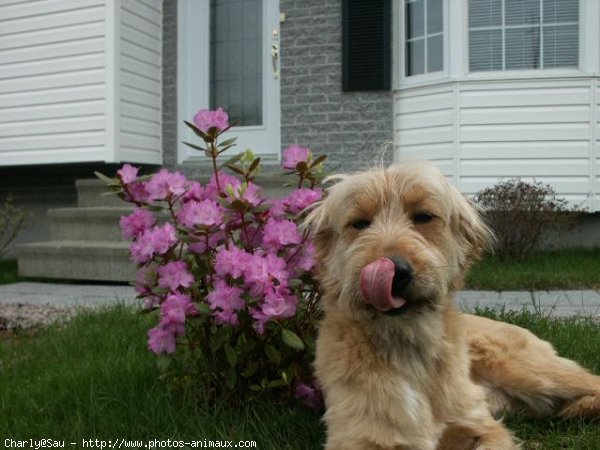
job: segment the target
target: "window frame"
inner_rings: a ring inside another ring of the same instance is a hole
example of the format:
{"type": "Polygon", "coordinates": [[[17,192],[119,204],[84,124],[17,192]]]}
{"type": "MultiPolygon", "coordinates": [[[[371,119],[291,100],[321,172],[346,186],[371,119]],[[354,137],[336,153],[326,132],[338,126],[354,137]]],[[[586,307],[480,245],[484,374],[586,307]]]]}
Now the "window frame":
{"type": "Polygon", "coordinates": [[[468,0],[452,0],[452,10],[449,6],[450,0],[444,0],[444,70],[436,73],[406,77],[405,73],[405,27],[404,0],[395,0],[394,5],[394,47],[393,51],[394,83],[394,90],[400,90],[451,82],[469,81],[543,79],[600,76],[600,2],[596,0],[579,0],[579,67],[574,68],[533,69],[469,72],[468,0]]]}
{"type": "MultiPolygon", "coordinates": [[[[449,36],[449,0],[442,0],[443,6],[442,34],[443,38],[443,70],[435,72],[409,76],[406,75],[406,15],[405,0],[397,0],[395,3],[395,9],[394,16],[398,25],[394,27],[395,35],[394,41],[397,45],[394,54],[397,55],[397,61],[394,62],[396,84],[399,88],[412,86],[424,83],[439,81],[448,78],[450,73],[449,68],[450,59],[449,54],[450,41],[449,36]]],[[[427,39],[426,35],[423,39],[427,39]]]]}

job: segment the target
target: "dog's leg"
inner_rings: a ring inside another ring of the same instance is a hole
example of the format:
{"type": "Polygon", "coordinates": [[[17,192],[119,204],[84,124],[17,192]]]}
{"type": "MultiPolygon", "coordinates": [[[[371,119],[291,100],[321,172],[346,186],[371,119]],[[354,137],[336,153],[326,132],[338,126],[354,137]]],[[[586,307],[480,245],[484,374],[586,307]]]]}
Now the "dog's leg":
{"type": "Polygon", "coordinates": [[[529,331],[516,326],[469,315],[469,339],[473,379],[489,387],[492,411],[494,415],[522,410],[535,416],[552,416],[596,418],[600,417],[600,377],[591,374],[573,361],[558,356],[551,344],[538,338],[529,331]],[[494,411],[494,407],[506,409],[494,411]]]}

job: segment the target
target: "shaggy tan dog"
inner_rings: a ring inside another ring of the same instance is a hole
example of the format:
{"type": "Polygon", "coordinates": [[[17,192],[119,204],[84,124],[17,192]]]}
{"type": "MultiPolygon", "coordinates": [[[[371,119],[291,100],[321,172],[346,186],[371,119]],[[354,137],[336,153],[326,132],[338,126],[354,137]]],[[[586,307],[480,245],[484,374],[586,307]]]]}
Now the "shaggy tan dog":
{"type": "Polygon", "coordinates": [[[600,416],[600,378],[590,374],[573,362],[559,357],[550,344],[519,327],[460,313],[451,302],[470,264],[488,244],[490,233],[469,202],[431,164],[410,162],[384,170],[376,170],[339,178],[327,197],[308,217],[318,251],[317,275],[324,291],[323,307],[325,314],[317,340],[316,373],[326,398],[327,450],[392,450],[516,449],[521,447],[498,419],[505,414],[523,410],[538,416],[600,416]]]}

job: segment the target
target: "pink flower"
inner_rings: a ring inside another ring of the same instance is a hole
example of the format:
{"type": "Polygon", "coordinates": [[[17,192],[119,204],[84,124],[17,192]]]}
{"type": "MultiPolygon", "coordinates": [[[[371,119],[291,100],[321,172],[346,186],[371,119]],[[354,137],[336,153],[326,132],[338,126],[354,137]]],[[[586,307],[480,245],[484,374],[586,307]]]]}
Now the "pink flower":
{"type": "Polygon", "coordinates": [[[228,128],[229,124],[228,122],[229,118],[227,113],[221,108],[214,110],[203,109],[198,111],[194,117],[193,120],[198,129],[205,133],[207,133],[213,128],[220,132],[228,128]]]}
{"type": "Polygon", "coordinates": [[[298,303],[298,299],[284,290],[278,289],[266,293],[264,302],[262,304],[261,308],[266,317],[279,319],[292,317],[296,311],[298,303]]]}
{"type": "Polygon", "coordinates": [[[314,409],[318,409],[322,407],[323,399],[320,391],[318,388],[311,384],[301,382],[296,386],[295,393],[295,397],[307,406],[314,409]]]}
{"type": "Polygon", "coordinates": [[[187,295],[176,293],[168,296],[161,306],[161,316],[163,325],[176,324],[184,324],[187,315],[197,315],[198,311],[191,301],[191,298],[187,295]]]}
{"type": "Polygon", "coordinates": [[[252,255],[233,245],[230,250],[223,248],[217,253],[214,268],[216,274],[222,277],[224,277],[228,275],[234,278],[240,278],[244,272],[244,269],[251,265],[252,255]]]}
{"type": "Polygon", "coordinates": [[[288,284],[288,273],[286,269],[286,261],[273,254],[267,254],[266,256],[254,255],[248,264],[246,264],[243,271],[244,279],[252,295],[258,297],[264,296],[268,292],[273,289],[275,282],[284,289],[288,284]]]}
{"type": "Polygon", "coordinates": [[[241,199],[244,200],[254,207],[258,206],[262,200],[262,189],[254,183],[250,182],[247,186],[243,194],[242,195],[241,199]]]}
{"type": "Polygon", "coordinates": [[[240,287],[229,286],[223,279],[217,279],[215,283],[214,288],[206,297],[210,307],[213,310],[213,314],[217,323],[222,324],[227,323],[233,325],[237,325],[238,321],[238,317],[235,311],[239,311],[245,307],[245,301],[240,297],[243,291],[240,287]]]}
{"type": "Polygon", "coordinates": [[[222,209],[215,201],[206,199],[200,202],[193,200],[191,200],[184,204],[177,213],[177,218],[181,224],[191,228],[200,225],[211,226],[220,224],[223,220],[222,213],[222,209]]]}
{"type": "Polygon", "coordinates": [[[299,232],[296,224],[290,220],[285,220],[269,219],[264,228],[264,232],[263,243],[264,247],[274,251],[277,251],[287,245],[295,245],[302,242],[302,237],[299,232]]]}
{"type": "Polygon", "coordinates": [[[152,310],[160,306],[160,298],[156,296],[151,295],[143,298],[142,309],[145,310],[152,310]]]}
{"type": "Polygon", "coordinates": [[[265,326],[269,319],[269,317],[263,313],[261,309],[257,308],[253,308],[249,311],[251,316],[254,320],[253,327],[257,333],[260,335],[264,334],[265,326]]]}
{"type": "Polygon", "coordinates": [[[187,191],[183,197],[183,201],[186,202],[190,200],[201,201],[205,199],[205,189],[198,181],[193,181],[189,183],[187,191]]]}
{"type": "Polygon", "coordinates": [[[302,188],[295,190],[289,195],[285,201],[286,206],[288,211],[294,214],[297,214],[303,211],[303,210],[317,201],[321,199],[322,195],[322,189],[314,189],[302,188]]]}
{"type": "Polygon", "coordinates": [[[174,226],[168,222],[161,227],[154,227],[153,232],[152,239],[155,251],[158,254],[163,254],[167,252],[171,247],[177,243],[176,231],[174,226]]]}
{"type": "Polygon", "coordinates": [[[152,287],[156,284],[156,273],[149,267],[144,267],[137,272],[136,277],[136,281],[135,290],[138,294],[143,295],[150,295],[152,287]]]}
{"type": "Polygon", "coordinates": [[[186,177],[179,172],[170,173],[167,169],[162,169],[154,175],[150,181],[146,183],[146,188],[149,193],[152,200],[163,200],[171,194],[176,195],[182,194],[186,191],[187,181],[186,177]]]}
{"type": "Polygon", "coordinates": [[[160,287],[169,289],[174,291],[181,287],[187,288],[193,283],[194,279],[192,275],[188,272],[188,268],[186,263],[182,261],[172,261],[158,268],[157,272],[159,276],[158,283],[160,287]]]}
{"type": "Polygon", "coordinates": [[[214,249],[225,239],[225,234],[220,230],[211,233],[208,237],[208,247],[205,236],[195,236],[201,238],[196,242],[188,244],[188,248],[189,248],[191,252],[199,254],[205,253],[207,250],[214,249]]]}
{"type": "MultiPolygon", "coordinates": [[[[240,180],[234,176],[222,171],[218,171],[219,186],[220,186],[222,192],[227,192],[227,186],[231,186],[234,192],[241,186],[240,180]]],[[[216,178],[215,174],[213,174],[208,184],[206,185],[204,194],[206,198],[216,200],[219,194],[219,191],[217,187],[216,178]]]]}
{"type": "Polygon", "coordinates": [[[160,327],[160,325],[153,328],[148,331],[148,348],[155,353],[158,354],[162,353],[171,354],[175,352],[176,344],[174,335],[160,327]]]}
{"type": "Polygon", "coordinates": [[[294,170],[299,162],[308,162],[310,158],[311,154],[310,149],[296,145],[292,145],[283,151],[283,158],[282,167],[285,169],[294,170]]]}
{"type": "Polygon", "coordinates": [[[120,220],[120,225],[123,237],[126,238],[133,238],[145,231],[156,223],[156,219],[152,213],[139,207],[135,207],[133,213],[127,216],[122,216],[120,220]]]}
{"type": "Polygon", "coordinates": [[[314,265],[315,246],[309,241],[288,261],[288,271],[297,275],[301,275],[301,271],[310,271],[314,265]]]}
{"type": "Polygon", "coordinates": [[[122,168],[117,171],[117,174],[121,180],[122,184],[127,184],[131,183],[137,179],[138,172],[138,168],[132,166],[128,164],[124,164],[122,168]]]}
{"type": "Polygon", "coordinates": [[[125,196],[125,200],[136,203],[150,203],[150,195],[146,188],[146,183],[140,182],[136,182],[128,185],[127,190],[125,196]]]}
{"type": "Polygon", "coordinates": [[[144,263],[152,259],[155,254],[164,254],[178,241],[175,232],[175,228],[171,223],[167,222],[162,227],[156,226],[141,233],[131,245],[130,250],[132,260],[139,263],[144,263]]]}

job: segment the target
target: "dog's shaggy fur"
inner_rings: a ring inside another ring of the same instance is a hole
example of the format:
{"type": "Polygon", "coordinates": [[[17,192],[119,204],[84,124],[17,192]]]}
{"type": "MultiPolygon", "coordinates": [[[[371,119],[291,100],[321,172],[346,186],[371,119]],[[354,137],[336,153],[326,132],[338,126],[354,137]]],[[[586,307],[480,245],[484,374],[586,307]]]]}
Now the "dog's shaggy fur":
{"type": "Polygon", "coordinates": [[[600,378],[590,374],[574,362],[558,356],[551,345],[522,328],[458,312],[452,302],[469,266],[488,245],[491,235],[474,208],[433,165],[422,162],[408,162],[383,170],[376,170],[340,177],[327,196],[311,213],[307,221],[312,228],[317,250],[317,275],[324,292],[323,307],[325,314],[318,336],[315,369],[326,401],[327,450],[390,450],[519,449],[519,445],[499,419],[506,414],[523,411],[536,416],[582,416],[592,418],[600,416],[600,378]],[[376,309],[361,284],[361,273],[375,261],[399,258],[411,265],[413,278],[401,297],[407,302],[393,315],[376,309]]]}

